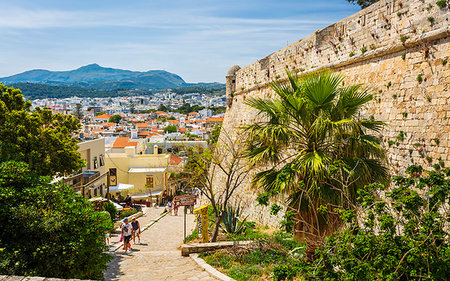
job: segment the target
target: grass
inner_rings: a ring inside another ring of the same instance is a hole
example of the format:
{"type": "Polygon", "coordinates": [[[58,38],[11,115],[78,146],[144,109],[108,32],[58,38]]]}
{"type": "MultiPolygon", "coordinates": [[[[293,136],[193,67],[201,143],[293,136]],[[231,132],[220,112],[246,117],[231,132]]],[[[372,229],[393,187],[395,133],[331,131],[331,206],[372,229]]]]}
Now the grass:
{"type": "Polygon", "coordinates": [[[230,248],[200,254],[200,256],[209,264],[230,277],[238,281],[244,281],[269,280],[275,267],[282,265],[289,265],[296,266],[301,258],[304,254],[305,246],[294,239],[292,235],[280,232],[275,232],[271,234],[269,230],[264,228],[248,228],[246,232],[241,235],[230,235],[226,236],[227,240],[252,240],[257,241],[255,245],[251,246],[230,248]]]}

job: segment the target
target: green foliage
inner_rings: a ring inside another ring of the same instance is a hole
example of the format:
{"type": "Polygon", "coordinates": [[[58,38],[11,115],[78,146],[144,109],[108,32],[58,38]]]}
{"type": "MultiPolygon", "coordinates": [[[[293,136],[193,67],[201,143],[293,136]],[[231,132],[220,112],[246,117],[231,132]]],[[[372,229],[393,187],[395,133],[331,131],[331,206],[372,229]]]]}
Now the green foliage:
{"type": "Polygon", "coordinates": [[[407,40],[408,38],[409,40],[409,36],[405,35],[404,35],[400,37],[401,42],[404,44],[407,40]]]}
{"type": "Polygon", "coordinates": [[[360,8],[365,8],[377,2],[379,0],[345,0],[348,2],[353,4],[357,4],[362,7],[360,8]]]}
{"type": "Polygon", "coordinates": [[[135,210],[137,209],[131,208],[128,210],[122,211],[119,216],[121,220],[122,219],[123,219],[131,216],[137,213],[139,211],[135,210]]]}
{"type": "Polygon", "coordinates": [[[354,52],[350,52],[349,55],[349,57],[352,57],[356,54],[354,52]]]}
{"type": "Polygon", "coordinates": [[[258,203],[258,205],[264,206],[268,206],[270,197],[269,194],[270,193],[265,192],[260,194],[259,194],[256,199],[256,200],[258,203]]]}
{"type": "Polygon", "coordinates": [[[397,136],[396,139],[400,141],[404,141],[405,135],[406,137],[406,133],[404,131],[400,131],[397,136]]]}
{"type": "Polygon", "coordinates": [[[107,113],[102,111],[101,111],[99,112],[98,112],[94,115],[97,116],[102,115],[107,113]]]}
{"type": "Polygon", "coordinates": [[[0,160],[5,161],[9,160],[22,161],[28,164],[31,170],[35,171],[40,175],[44,175],[69,174],[81,168],[84,164],[78,152],[77,140],[72,138],[72,134],[75,134],[80,128],[80,124],[78,119],[69,115],[56,114],[52,114],[51,110],[38,108],[33,112],[30,111],[31,103],[24,100],[20,90],[12,88],[8,88],[0,84],[0,160]]]}
{"type": "Polygon", "coordinates": [[[442,65],[445,66],[447,63],[447,59],[443,59],[442,61],[442,65]]]}
{"type": "Polygon", "coordinates": [[[217,124],[211,132],[210,143],[210,144],[214,144],[217,143],[218,139],[219,139],[220,133],[222,126],[219,124],[217,124]]]}
{"type": "Polygon", "coordinates": [[[287,211],[286,211],[283,217],[283,219],[280,223],[282,227],[282,229],[288,233],[293,233],[295,224],[294,217],[295,217],[295,213],[291,210],[287,211]]]}
{"type": "Polygon", "coordinates": [[[49,277],[87,279],[99,280],[103,278],[103,272],[107,267],[107,263],[111,257],[104,252],[108,250],[104,242],[104,234],[113,227],[108,215],[103,212],[96,212],[92,204],[74,192],[70,187],[48,184],[49,177],[37,177],[24,162],[9,161],[0,163],[0,224],[3,228],[0,232],[0,274],[8,275],[42,276],[49,277]]]}
{"type": "MultiPolygon", "coordinates": [[[[288,207],[299,211],[296,215],[299,221],[305,224],[314,224],[319,223],[324,231],[333,225],[326,222],[331,216],[316,217],[314,211],[321,205],[347,205],[346,201],[342,199],[341,193],[343,189],[348,190],[350,200],[356,200],[356,190],[375,180],[382,182],[389,181],[384,151],[378,138],[371,134],[379,132],[385,124],[381,121],[363,118],[358,111],[374,98],[370,91],[361,85],[342,86],[343,76],[329,72],[322,72],[301,77],[287,72],[288,79],[285,83],[275,82],[271,84],[275,97],[269,100],[258,98],[248,100],[246,104],[255,109],[262,120],[244,127],[244,133],[248,135],[246,149],[246,156],[251,166],[272,167],[257,173],[253,179],[253,185],[262,189],[266,194],[261,194],[257,199],[260,204],[267,204],[266,196],[272,196],[282,193],[286,194],[288,207]],[[347,179],[352,187],[345,187],[341,178],[347,179]],[[335,163],[339,160],[344,164],[336,167],[335,163]]],[[[291,231],[295,223],[286,220],[284,227],[291,231]]]]}
{"type": "Polygon", "coordinates": [[[287,280],[292,280],[296,275],[297,274],[296,269],[289,265],[279,265],[273,268],[273,275],[274,281],[287,280]]]}
{"type": "Polygon", "coordinates": [[[447,0],[440,0],[436,2],[436,5],[440,8],[445,8],[447,4],[447,0]]]}
{"type": "Polygon", "coordinates": [[[361,53],[364,54],[365,54],[366,51],[367,53],[367,47],[365,46],[364,45],[361,49],[361,53]]]}
{"type": "Polygon", "coordinates": [[[73,86],[67,86],[53,85],[30,83],[15,83],[10,85],[11,86],[17,89],[21,89],[25,97],[30,100],[38,99],[53,98],[69,98],[74,96],[81,97],[111,97],[126,96],[130,94],[127,89],[100,90],[89,88],[73,86]]]}
{"type": "Polygon", "coordinates": [[[176,130],[178,130],[176,125],[169,125],[167,126],[163,129],[165,133],[174,133],[178,131],[176,130]]]}
{"type": "Polygon", "coordinates": [[[406,58],[406,53],[403,53],[401,57],[402,57],[402,60],[405,60],[406,58]]]}
{"type": "Polygon", "coordinates": [[[282,208],[282,207],[277,204],[274,203],[274,205],[273,203],[270,209],[270,214],[276,216],[282,208]]]}
{"type": "Polygon", "coordinates": [[[362,224],[356,222],[356,216],[347,219],[347,227],[341,230],[327,240],[324,246],[316,250],[316,259],[307,265],[304,271],[306,279],[336,280],[446,280],[450,274],[450,245],[448,239],[449,234],[445,226],[448,217],[440,211],[448,207],[448,203],[450,192],[450,168],[440,172],[427,172],[427,176],[415,178],[399,176],[394,177],[395,186],[391,191],[386,193],[387,200],[378,199],[379,186],[373,185],[358,191],[363,213],[362,224]]]}
{"type": "Polygon", "coordinates": [[[189,103],[184,103],[183,105],[178,108],[174,110],[173,111],[173,112],[177,112],[183,114],[187,114],[193,112],[197,112],[205,108],[204,106],[196,105],[191,106],[189,103]]]}
{"type": "Polygon", "coordinates": [[[435,21],[434,17],[431,16],[426,19],[431,23],[429,24],[433,25],[435,21]]]}
{"type": "Polygon", "coordinates": [[[113,203],[109,201],[103,203],[103,210],[108,212],[110,215],[111,220],[114,220],[116,218],[117,214],[117,209],[113,203]]]}
{"type": "Polygon", "coordinates": [[[186,237],[185,242],[186,243],[187,243],[198,238],[198,232],[197,228],[194,228],[194,229],[191,234],[186,237]]]}
{"type": "Polygon", "coordinates": [[[416,78],[416,79],[420,84],[423,80],[423,74],[418,74],[416,78]]]}
{"type": "Polygon", "coordinates": [[[239,234],[246,230],[245,229],[246,225],[245,224],[246,218],[242,219],[241,218],[241,211],[240,206],[235,207],[237,208],[231,206],[227,206],[224,211],[223,213],[222,222],[221,226],[223,231],[226,233],[233,234],[239,234]]]}
{"type": "Polygon", "coordinates": [[[119,115],[114,115],[109,118],[109,122],[114,123],[119,123],[122,119],[123,118],[119,115]]]}

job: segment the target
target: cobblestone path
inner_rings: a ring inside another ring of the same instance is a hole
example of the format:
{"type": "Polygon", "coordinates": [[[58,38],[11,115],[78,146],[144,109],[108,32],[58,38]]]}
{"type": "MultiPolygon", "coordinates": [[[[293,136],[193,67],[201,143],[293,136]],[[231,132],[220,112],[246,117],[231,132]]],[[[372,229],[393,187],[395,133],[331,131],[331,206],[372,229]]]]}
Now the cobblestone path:
{"type": "MultiPolygon", "coordinates": [[[[141,234],[141,244],[132,244],[133,249],[131,253],[124,253],[124,250],[120,249],[113,253],[114,259],[109,263],[109,268],[105,273],[105,280],[134,280],[138,281],[165,280],[171,281],[184,280],[199,280],[203,281],[218,280],[211,276],[199,266],[190,257],[182,257],[179,248],[183,241],[183,211],[181,207],[178,216],[173,216],[167,215],[141,234]]],[[[160,215],[164,208],[145,208],[143,217],[138,218],[142,228],[160,215]]],[[[187,213],[187,233],[190,233],[194,225],[194,215],[187,213]]],[[[111,239],[114,244],[119,241],[119,237],[116,233],[111,239]]]]}

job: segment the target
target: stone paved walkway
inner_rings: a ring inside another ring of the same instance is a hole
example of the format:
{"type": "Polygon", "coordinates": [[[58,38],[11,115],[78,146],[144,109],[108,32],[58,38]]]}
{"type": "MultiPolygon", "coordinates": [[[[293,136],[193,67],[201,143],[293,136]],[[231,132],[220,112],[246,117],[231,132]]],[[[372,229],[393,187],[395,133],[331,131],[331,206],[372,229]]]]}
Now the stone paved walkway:
{"type": "MultiPolygon", "coordinates": [[[[198,280],[203,281],[216,280],[200,267],[190,257],[182,257],[179,248],[183,241],[183,213],[181,207],[178,216],[173,216],[167,215],[144,232],[142,233],[141,244],[132,244],[133,251],[127,254],[121,249],[113,253],[115,258],[109,263],[109,268],[105,273],[105,278],[107,281],[112,280],[140,281],[162,280],[174,281],[181,280],[198,280]]],[[[138,219],[142,228],[160,215],[163,210],[162,208],[145,208],[143,216],[138,219]]],[[[187,213],[187,233],[190,233],[194,225],[194,215],[187,213]]],[[[113,235],[112,240],[113,243],[118,242],[118,235],[113,235]]]]}

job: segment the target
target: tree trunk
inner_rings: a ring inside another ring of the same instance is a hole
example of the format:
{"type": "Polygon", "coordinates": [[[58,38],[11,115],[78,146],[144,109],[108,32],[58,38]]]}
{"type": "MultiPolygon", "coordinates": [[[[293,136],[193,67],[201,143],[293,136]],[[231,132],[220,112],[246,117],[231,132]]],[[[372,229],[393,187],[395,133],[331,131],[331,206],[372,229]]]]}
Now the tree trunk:
{"type": "Polygon", "coordinates": [[[217,238],[219,232],[220,224],[221,223],[223,214],[221,214],[221,215],[215,218],[215,221],[214,228],[211,240],[211,242],[216,242],[217,238]]]}

